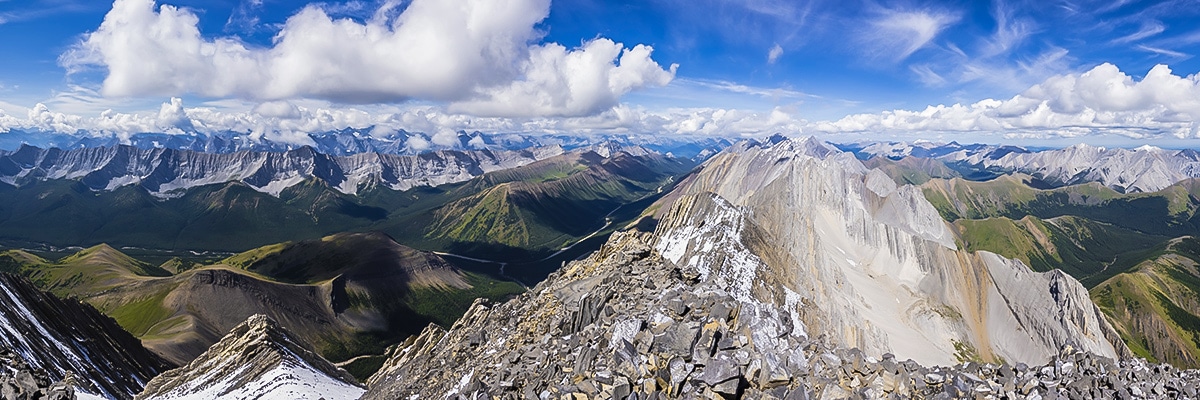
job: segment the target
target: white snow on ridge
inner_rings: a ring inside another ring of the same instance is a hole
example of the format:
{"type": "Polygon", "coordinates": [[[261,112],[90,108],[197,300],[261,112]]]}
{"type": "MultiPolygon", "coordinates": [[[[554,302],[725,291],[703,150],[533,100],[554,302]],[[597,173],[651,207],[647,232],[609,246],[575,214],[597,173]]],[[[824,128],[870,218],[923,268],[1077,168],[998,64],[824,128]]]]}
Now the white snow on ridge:
{"type": "Polygon", "coordinates": [[[161,400],[209,400],[213,399],[234,400],[353,400],[361,397],[365,389],[336,380],[302,363],[285,362],[261,375],[258,379],[236,386],[241,375],[237,373],[231,374],[222,380],[199,390],[191,391],[198,388],[182,387],[163,396],[153,398],[161,400]]]}

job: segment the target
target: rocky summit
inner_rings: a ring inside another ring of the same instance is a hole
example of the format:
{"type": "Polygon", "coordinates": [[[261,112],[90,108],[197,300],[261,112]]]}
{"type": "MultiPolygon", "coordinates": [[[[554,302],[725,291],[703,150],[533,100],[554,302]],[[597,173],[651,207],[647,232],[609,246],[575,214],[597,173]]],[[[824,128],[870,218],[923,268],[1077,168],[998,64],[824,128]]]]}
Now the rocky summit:
{"type": "Polygon", "coordinates": [[[691,268],[673,266],[650,246],[651,234],[621,232],[592,257],[572,264],[520,298],[499,305],[480,301],[448,331],[432,325],[421,334],[390,350],[389,359],[380,372],[370,379],[365,399],[484,398],[581,398],[585,399],[714,398],[817,399],[862,398],[1097,398],[1195,398],[1200,372],[1150,364],[1135,358],[1112,359],[1065,345],[1052,357],[1034,365],[967,361],[946,366],[928,366],[887,353],[875,356],[858,349],[835,345],[824,335],[810,337],[796,330],[787,310],[763,304],[742,303],[691,268]]]}
{"type": "Polygon", "coordinates": [[[346,400],[359,398],[364,391],[350,374],[328,362],[282,328],[271,318],[257,313],[234,328],[223,338],[186,366],[163,373],[149,382],[143,392],[136,396],[137,400],[225,399],[230,400],[269,399],[346,400]]]}

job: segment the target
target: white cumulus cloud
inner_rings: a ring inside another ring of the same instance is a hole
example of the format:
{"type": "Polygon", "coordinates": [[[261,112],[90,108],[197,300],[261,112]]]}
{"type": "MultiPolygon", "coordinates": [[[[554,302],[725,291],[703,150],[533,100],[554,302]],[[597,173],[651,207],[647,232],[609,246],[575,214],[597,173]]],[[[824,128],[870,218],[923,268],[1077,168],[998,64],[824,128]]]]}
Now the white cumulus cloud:
{"type": "Polygon", "coordinates": [[[594,113],[617,104],[618,97],[638,88],[666,85],[674,76],[675,65],[665,70],[650,58],[651,48],[640,44],[628,49],[607,39],[596,39],[574,50],[553,43],[537,44],[542,34],[535,25],[549,15],[549,0],[413,0],[397,16],[387,17],[402,2],[388,1],[367,21],[333,18],[317,5],[309,5],[286,20],[268,49],[249,45],[235,37],[205,38],[198,30],[199,17],[191,10],[170,5],[156,5],[154,0],[116,0],[100,26],[59,58],[70,71],[99,66],[107,71],[100,92],[106,96],[172,96],[191,94],[216,98],[231,97],[261,101],[312,98],[348,103],[394,102],[415,99],[448,102],[453,108],[495,115],[543,115],[566,116],[594,113]],[[511,101],[531,101],[528,107],[514,107],[511,101]]]}
{"type": "Polygon", "coordinates": [[[1119,70],[1115,65],[1104,63],[1084,73],[1054,76],[1007,100],[985,99],[969,105],[958,104],[930,106],[921,111],[897,110],[873,114],[856,114],[834,121],[815,124],[818,130],[829,132],[983,132],[1004,134],[1013,137],[1071,137],[1097,133],[1117,134],[1133,138],[1144,138],[1167,135],[1179,138],[1200,138],[1200,77],[1175,75],[1167,65],[1154,66],[1140,81],[1119,70]]]}
{"type": "MultiPolygon", "coordinates": [[[[656,110],[621,104],[590,114],[575,116],[482,116],[445,106],[412,103],[352,106],[325,101],[282,101],[189,107],[177,97],[141,112],[104,111],[93,118],[54,111],[42,103],[28,109],[24,117],[0,111],[0,132],[16,129],[64,134],[123,137],[139,132],[198,133],[239,132],[252,138],[307,144],[311,141],[306,134],[346,129],[370,129],[371,135],[385,135],[402,130],[427,134],[410,137],[405,145],[416,150],[458,144],[458,131],[480,131],[492,133],[667,134],[741,136],[779,133],[796,134],[860,135],[864,138],[939,138],[977,141],[983,136],[1041,139],[1070,138],[1097,134],[1118,135],[1135,139],[1200,139],[1200,75],[1178,75],[1165,65],[1155,66],[1139,80],[1109,64],[1102,64],[1084,72],[1053,76],[1006,99],[985,99],[968,104],[934,105],[917,110],[898,110],[850,115],[832,121],[808,121],[789,106],[760,110],[713,108],[680,108],[656,110]]],[[[12,110],[27,110],[14,105],[4,105],[12,110]]]]}

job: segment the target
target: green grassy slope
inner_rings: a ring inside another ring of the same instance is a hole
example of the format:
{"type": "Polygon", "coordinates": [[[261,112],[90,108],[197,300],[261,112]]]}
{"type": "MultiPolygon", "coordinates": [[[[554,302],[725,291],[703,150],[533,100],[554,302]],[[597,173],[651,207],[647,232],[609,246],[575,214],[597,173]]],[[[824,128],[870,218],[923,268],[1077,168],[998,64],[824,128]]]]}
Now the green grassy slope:
{"type": "Polygon", "coordinates": [[[1015,219],[1030,215],[1045,219],[1066,215],[1077,216],[1151,234],[1175,237],[1187,235],[1200,230],[1200,217],[1196,214],[1200,206],[1200,182],[1193,180],[1183,181],[1157,192],[1132,194],[1121,194],[1095,183],[1091,183],[1044,190],[1036,189],[1028,185],[1029,177],[1021,175],[1006,175],[990,181],[976,182],[959,179],[944,180],[934,179],[921,186],[926,197],[947,220],[1005,217],[1015,219]]]}
{"type": "Polygon", "coordinates": [[[605,225],[607,215],[614,210],[656,193],[692,168],[692,163],[658,156],[637,157],[621,154],[605,159],[593,153],[575,153],[556,157],[520,167],[487,174],[450,189],[440,196],[449,200],[422,213],[411,213],[393,225],[379,227],[403,243],[486,259],[522,262],[540,258],[580,239],[605,225]]]}
{"type": "Polygon", "coordinates": [[[1066,216],[1045,220],[1030,215],[1016,221],[1003,217],[975,220],[960,219],[954,222],[964,247],[971,251],[986,250],[1011,258],[1020,259],[1032,268],[1039,271],[1061,269],[1090,287],[1143,261],[1154,249],[1167,241],[1168,237],[1145,234],[1127,229],[1078,217],[1066,216]]]}
{"type": "Polygon", "coordinates": [[[1172,241],[1160,255],[1145,261],[1129,272],[1112,277],[1091,290],[1093,301],[1109,316],[1114,326],[1131,349],[1141,356],[1161,362],[1168,362],[1178,366],[1192,368],[1200,366],[1200,268],[1200,241],[1189,237],[1172,241]]]}

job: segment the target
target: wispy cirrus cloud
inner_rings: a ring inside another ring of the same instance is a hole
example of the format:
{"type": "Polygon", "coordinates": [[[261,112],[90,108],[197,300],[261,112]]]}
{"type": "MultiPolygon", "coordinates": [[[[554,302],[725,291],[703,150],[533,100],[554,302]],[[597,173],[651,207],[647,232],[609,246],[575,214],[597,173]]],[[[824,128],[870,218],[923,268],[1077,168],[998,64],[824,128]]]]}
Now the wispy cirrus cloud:
{"type": "Polygon", "coordinates": [[[1186,53],[1160,48],[1144,45],[1138,45],[1134,47],[1139,50],[1151,53],[1182,59],[1191,57],[1191,55],[1186,53]]]}
{"type": "Polygon", "coordinates": [[[917,51],[925,47],[945,29],[959,20],[960,16],[952,12],[937,10],[911,10],[879,9],[874,17],[868,23],[872,28],[865,31],[861,41],[869,48],[871,58],[899,62],[904,60],[917,51]]]}
{"type": "Polygon", "coordinates": [[[1145,21],[1137,31],[1114,39],[1110,42],[1113,44],[1127,44],[1137,42],[1157,35],[1163,33],[1166,29],[1164,25],[1157,21],[1151,20],[1149,21],[1145,21]]]}
{"type": "Polygon", "coordinates": [[[786,88],[769,88],[749,86],[729,81],[694,79],[683,79],[678,83],[686,85],[694,85],[710,89],[733,93],[751,95],[766,98],[819,98],[820,96],[810,94],[786,88]]]}
{"type": "Polygon", "coordinates": [[[1016,16],[1016,8],[1004,1],[996,1],[991,10],[991,15],[995,21],[996,27],[992,34],[984,40],[981,52],[981,57],[985,58],[1008,55],[1017,49],[1024,42],[1037,31],[1037,24],[1030,18],[1016,16]]]}

